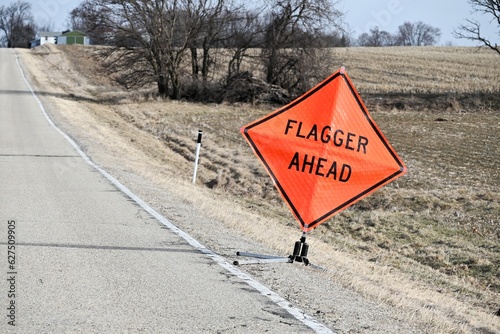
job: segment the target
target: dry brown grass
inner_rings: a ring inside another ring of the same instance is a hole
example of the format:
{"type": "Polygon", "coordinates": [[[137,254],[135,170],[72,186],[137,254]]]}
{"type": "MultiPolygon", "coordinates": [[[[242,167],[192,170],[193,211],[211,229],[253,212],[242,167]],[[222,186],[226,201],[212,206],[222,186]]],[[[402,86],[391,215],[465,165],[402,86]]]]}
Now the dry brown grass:
{"type": "Polygon", "coordinates": [[[345,65],[351,77],[355,78],[356,85],[361,93],[414,93],[468,93],[472,94],[483,93],[498,93],[500,89],[500,70],[499,61],[490,50],[473,48],[453,47],[389,47],[385,48],[339,48],[333,50],[333,57],[345,65]]]}
{"type": "MultiPolygon", "coordinates": [[[[365,295],[396,306],[404,313],[425,323],[429,332],[478,332],[491,333],[500,331],[499,318],[493,315],[500,307],[500,181],[499,110],[479,102],[473,112],[462,105],[464,98],[476,99],[480,96],[500,96],[500,66],[496,54],[472,48],[353,48],[333,50],[332,72],[344,64],[363,97],[368,96],[368,106],[374,118],[408,166],[409,174],[326,222],[310,234],[311,258],[330,269],[332,279],[365,295]],[[446,96],[444,105],[433,102],[442,96],[446,96]],[[423,109],[419,100],[423,95],[427,101],[423,109]],[[397,103],[402,103],[404,108],[396,109],[397,103]]],[[[94,70],[98,68],[89,56],[92,50],[74,46],[33,50],[34,60],[50,66],[64,74],[52,79],[38,77],[34,80],[54,80],[51,84],[61,88],[53,96],[77,104],[88,103],[101,108],[80,117],[93,117],[102,121],[102,126],[114,128],[136,148],[116,147],[117,152],[125,152],[136,165],[139,173],[165,185],[237,231],[250,236],[285,254],[297,237],[298,226],[279,197],[269,178],[238,132],[241,126],[271,111],[263,107],[193,104],[184,102],[158,101],[151,92],[125,92],[94,70]],[[197,129],[205,131],[198,181],[202,191],[196,193],[181,180],[190,180],[197,129]],[[134,131],[144,133],[146,139],[139,140],[134,131]]]]}

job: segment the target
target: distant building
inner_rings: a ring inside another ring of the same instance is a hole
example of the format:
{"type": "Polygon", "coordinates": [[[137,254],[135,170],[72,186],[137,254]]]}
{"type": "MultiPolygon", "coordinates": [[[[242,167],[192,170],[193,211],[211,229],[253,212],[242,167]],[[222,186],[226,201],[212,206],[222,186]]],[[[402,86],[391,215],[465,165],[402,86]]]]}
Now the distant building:
{"type": "Polygon", "coordinates": [[[87,36],[83,33],[79,31],[71,31],[61,34],[57,39],[57,44],[66,45],[80,44],[81,45],[89,45],[90,43],[89,37],[87,36]]]}
{"type": "Polygon", "coordinates": [[[46,44],[71,45],[76,44],[85,45],[89,45],[90,43],[89,37],[83,33],[79,31],[68,31],[70,30],[62,32],[41,32],[37,33],[37,39],[31,42],[30,45],[31,48],[46,44]]]}
{"type": "Polygon", "coordinates": [[[30,43],[30,47],[32,48],[38,46],[46,44],[57,44],[57,37],[63,33],[59,32],[38,32],[37,35],[38,38],[30,43]]]}

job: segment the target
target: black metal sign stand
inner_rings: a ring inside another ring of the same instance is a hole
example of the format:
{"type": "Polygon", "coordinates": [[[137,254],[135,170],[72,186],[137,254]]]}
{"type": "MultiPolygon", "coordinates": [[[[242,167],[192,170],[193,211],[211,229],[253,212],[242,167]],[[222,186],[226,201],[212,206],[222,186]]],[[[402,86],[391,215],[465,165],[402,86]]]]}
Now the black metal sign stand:
{"type": "Polygon", "coordinates": [[[246,252],[237,252],[236,255],[239,256],[251,257],[255,260],[245,260],[241,261],[237,260],[232,263],[235,265],[255,264],[270,263],[279,262],[283,263],[287,263],[300,262],[307,266],[311,265],[313,267],[320,269],[324,269],[324,268],[311,264],[307,257],[309,248],[309,246],[306,242],[306,233],[303,234],[299,241],[296,241],[294,245],[293,254],[287,257],[283,257],[270,255],[250,253],[246,252]]]}

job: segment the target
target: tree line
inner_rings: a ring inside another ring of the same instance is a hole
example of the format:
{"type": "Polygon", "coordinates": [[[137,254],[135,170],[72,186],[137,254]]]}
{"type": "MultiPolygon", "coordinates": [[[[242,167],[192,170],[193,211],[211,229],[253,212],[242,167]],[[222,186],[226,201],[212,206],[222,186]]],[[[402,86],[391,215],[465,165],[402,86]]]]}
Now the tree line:
{"type": "Polygon", "coordinates": [[[361,46],[379,47],[388,46],[427,46],[434,45],[438,42],[441,35],[441,32],[439,28],[433,27],[420,21],[416,22],[406,22],[398,27],[398,31],[396,33],[392,34],[386,31],[382,31],[377,27],[371,29],[369,33],[364,33],[359,36],[356,43],[361,46]]]}
{"type": "MultiPolygon", "coordinates": [[[[328,75],[330,71],[328,48],[355,44],[365,46],[385,46],[398,45],[409,46],[432,45],[438,42],[441,30],[421,22],[406,22],[393,34],[375,28],[359,37],[355,43],[351,43],[342,12],[336,9],[338,0],[268,0],[249,3],[239,0],[84,0],[71,11],[68,20],[73,30],[79,30],[89,35],[93,43],[107,46],[99,49],[107,69],[121,84],[130,89],[134,89],[154,84],[159,95],[176,99],[186,98],[218,102],[222,100],[251,101],[262,100],[283,103],[301,94],[328,75]]],[[[0,29],[3,33],[0,42],[6,47],[28,47],[29,42],[35,38],[36,32],[45,29],[35,24],[31,10],[31,4],[23,0],[18,0],[8,6],[0,6],[0,29]]],[[[500,11],[499,0],[468,0],[475,10],[490,14],[498,19],[500,11]]],[[[479,24],[470,20],[470,25],[463,25],[459,31],[464,34],[456,37],[480,40],[479,24]]]]}
{"type": "Polygon", "coordinates": [[[305,91],[318,79],[325,75],[324,70],[317,66],[321,48],[346,44],[342,26],[342,13],[336,10],[336,0],[271,0],[260,4],[252,3],[250,8],[247,3],[230,0],[140,0],[136,1],[86,0],[71,12],[70,19],[73,28],[88,33],[95,43],[109,46],[102,51],[108,68],[119,75],[120,82],[130,88],[139,87],[154,81],[157,85],[158,94],[176,99],[189,95],[205,100],[211,98],[220,99],[222,94],[232,92],[241,99],[253,99],[262,92],[269,93],[269,88],[274,86],[282,89],[282,95],[293,97],[305,91]],[[251,62],[262,71],[266,86],[258,85],[249,68],[242,67],[245,62],[251,62]]]}

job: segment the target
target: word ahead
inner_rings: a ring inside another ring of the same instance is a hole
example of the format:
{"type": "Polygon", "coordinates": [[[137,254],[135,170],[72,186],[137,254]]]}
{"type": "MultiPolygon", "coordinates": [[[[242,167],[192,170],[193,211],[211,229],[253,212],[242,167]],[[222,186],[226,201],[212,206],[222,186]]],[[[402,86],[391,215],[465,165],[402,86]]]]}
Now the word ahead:
{"type": "Polygon", "coordinates": [[[406,167],[371,117],[348,76],[344,71],[339,71],[293,102],[256,121],[245,126],[240,130],[273,180],[279,192],[300,224],[303,231],[307,232],[316,227],[329,218],[345,209],[406,172],[406,167]]]}

